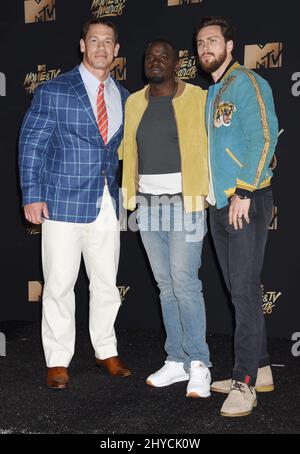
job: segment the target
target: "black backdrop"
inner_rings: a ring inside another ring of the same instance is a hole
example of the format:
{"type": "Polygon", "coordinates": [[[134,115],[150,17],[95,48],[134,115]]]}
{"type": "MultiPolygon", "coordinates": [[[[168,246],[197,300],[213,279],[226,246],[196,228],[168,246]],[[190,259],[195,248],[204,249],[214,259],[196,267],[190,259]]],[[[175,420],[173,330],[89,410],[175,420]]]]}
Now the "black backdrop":
{"type": "MultiPolygon", "coordinates": [[[[298,267],[298,230],[299,226],[298,203],[299,197],[298,180],[299,148],[298,144],[299,116],[300,74],[298,25],[299,9],[298,2],[290,0],[283,1],[253,0],[249,1],[193,0],[189,1],[161,0],[7,0],[0,3],[0,75],[1,229],[1,250],[0,265],[1,289],[0,320],[39,320],[41,303],[38,296],[29,295],[28,284],[39,287],[42,276],[40,260],[40,236],[26,228],[21,212],[17,167],[17,142],[19,127],[36,83],[70,69],[79,62],[78,45],[82,23],[96,13],[112,12],[120,33],[121,51],[114,74],[123,79],[122,83],[132,92],[143,87],[142,60],[145,45],[155,37],[167,37],[173,40],[183,52],[181,76],[191,76],[190,82],[200,84],[205,83],[198,75],[194,77],[195,63],[193,45],[193,28],[202,15],[223,15],[233,20],[238,30],[235,54],[240,63],[249,62],[250,54],[258,72],[269,81],[273,89],[281,133],[277,149],[277,163],[273,185],[277,212],[270,229],[262,278],[264,304],[269,336],[290,338],[293,332],[300,331],[300,310],[297,291],[298,267]]],[[[161,328],[157,291],[137,233],[125,231],[121,234],[122,244],[118,283],[124,297],[117,323],[119,327],[161,328]]],[[[208,331],[228,334],[232,329],[231,311],[208,235],[204,244],[203,265],[200,273],[203,280],[207,311],[208,331]]],[[[88,284],[82,267],[76,288],[77,298],[77,318],[80,323],[86,321],[88,305],[88,284]]]]}

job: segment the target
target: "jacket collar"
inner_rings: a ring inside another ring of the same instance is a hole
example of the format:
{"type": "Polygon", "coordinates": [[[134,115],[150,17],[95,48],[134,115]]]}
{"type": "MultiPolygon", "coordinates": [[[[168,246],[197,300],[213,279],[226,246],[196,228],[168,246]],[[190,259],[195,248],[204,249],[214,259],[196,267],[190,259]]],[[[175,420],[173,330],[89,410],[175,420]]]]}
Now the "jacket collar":
{"type": "MultiPolygon", "coordinates": [[[[177,89],[175,94],[174,97],[175,98],[176,98],[182,95],[185,89],[186,85],[187,84],[180,79],[176,78],[177,85],[177,89]]],[[[146,85],[145,88],[145,97],[148,102],[149,99],[150,85],[146,85]]]]}
{"type": "MultiPolygon", "coordinates": [[[[81,103],[86,113],[89,117],[97,131],[99,131],[96,119],[86,90],[79,70],[79,64],[69,72],[70,79],[69,80],[71,86],[75,93],[77,98],[81,103]]],[[[126,97],[126,90],[111,76],[116,85],[120,92],[121,96],[123,115],[123,120],[122,124],[116,134],[117,134],[122,130],[124,119],[124,109],[126,97]]]]}
{"type": "Polygon", "coordinates": [[[76,96],[81,103],[83,107],[90,119],[94,124],[94,125],[98,130],[98,127],[96,121],[90,101],[86,90],[79,70],[79,66],[77,66],[72,70],[70,71],[69,76],[70,74],[70,78],[69,80],[72,87],[76,95],[76,96]]]}
{"type": "Polygon", "coordinates": [[[225,70],[223,74],[216,83],[222,82],[223,81],[228,78],[231,73],[238,67],[240,67],[240,65],[238,61],[232,60],[225,70]]]}

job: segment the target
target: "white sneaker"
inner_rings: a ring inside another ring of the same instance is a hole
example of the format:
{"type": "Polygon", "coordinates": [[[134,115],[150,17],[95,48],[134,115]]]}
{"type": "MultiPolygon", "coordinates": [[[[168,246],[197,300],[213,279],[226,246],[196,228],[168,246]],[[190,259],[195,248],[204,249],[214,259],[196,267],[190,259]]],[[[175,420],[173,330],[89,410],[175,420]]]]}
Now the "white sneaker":
{"type": "Polygon", "coordinates": [[[161,387],[168,386],[174,383],[189,380],[189,374],[185,371],[183,366],[184,362],[165,361],[165,365],[160,369],[156,372],[150,375],[146,380],[146,384],[155,387],[161,387]]]}
{"type": "Polygon", "coordinates": [[[189,382],[187,386],[187,391],[186,396],[193,398],[206,398],[211,395],[210,390],[211,376],[209,368],[205,366],[205,364],[200,361],[192,361],[190,369],[190,378],[189,382]]]}

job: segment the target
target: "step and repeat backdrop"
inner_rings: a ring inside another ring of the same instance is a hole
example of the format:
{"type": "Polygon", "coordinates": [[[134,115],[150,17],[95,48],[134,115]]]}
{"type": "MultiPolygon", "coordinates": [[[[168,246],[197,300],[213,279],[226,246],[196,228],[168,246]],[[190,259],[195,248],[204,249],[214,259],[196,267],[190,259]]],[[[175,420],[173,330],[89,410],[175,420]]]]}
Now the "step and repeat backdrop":
{"type": "MultiPolygon", "coordinates": [[[[143,74],[143,54],[148,43],[155,38],[162,37],[172,39],[180,50],[181,65],[177,76],[192,83],[207,87],[207,80],[199,73],[193,40],[194,27],[203,15],[222,15],[232,20],[237,29],[235,56],[238,61],[267,79],[273,90],[280,129],[273,183],[275,205],[270,229],[262,278],[263,308],[267,322],[268,336],[292,338],[293,333],[300,331],[300,308],[298,296],[299,218],[299,167],[300,50],[297,20],[300,8],[295,1],[247,0],[243,2],[212,0],[3,0],[0,6],[0,83],[1,221],[1,246],[0,265],[1,287],[0,320],[39,320],[41,309],[41,298],[43,281],[40,257],[40,232],[38,228],[25,223],[22,213],[17,165],[17,142],[21,121],[37,86],[72,68],[80,62],[79,43],[81,27],[86,20],[92,17],[105,17],[115,22],[119,29],[121,49],[111,68],[112,73],[131,93],[142,88],[145,82],[143,74]]],[[[138,233],[124,230],[121,234],[122,244],[118,282],[122,303],[117,322],[118,327],[162,329],[157,290],[138,233]]],[[[203,282],[207,311],[208,332],[231,333],[233,325],[232,311],[217,263],[209,233],[205,241],[202,266],[200,273],[203,282]]],[[[76,287],[78,323],[86,323],[88,311],[88,282],[82,265],[76,287]]]]}

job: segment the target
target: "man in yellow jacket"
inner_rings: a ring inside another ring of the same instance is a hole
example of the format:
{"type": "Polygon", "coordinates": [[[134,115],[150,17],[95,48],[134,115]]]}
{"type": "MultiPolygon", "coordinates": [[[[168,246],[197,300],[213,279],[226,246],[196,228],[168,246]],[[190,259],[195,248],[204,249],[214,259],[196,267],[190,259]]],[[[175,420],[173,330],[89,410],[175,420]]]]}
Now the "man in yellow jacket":
{"type": "Polygon", "coordinates": [[[147,378],[146,384],[156,387],[164,387],[180,381],[188,381],[186,396],[191,397],[208,397],[210,393],[210,365],[209,352],[206,340],[206,324],[205,309],[201,282],[198,277],[198,271],[201,264],[201,256],[203,239],[207,230],[206,225],[205,197],[208,192],[207,142],[205,124],[205,111],[206,93],[200,88],[176,79],[176,71],[179,65],[178,52],[172,43],[166,40],[159,39],[150,43],[145,54],[145,74],[150,84],[129,97],[126,103],[124,137],[121,152],[123,159],[123,189],[124,207],[133,211],[138,204],[137,218],[143,244],[146,250],[153,273],[160,291],[160,299],[166,335],[165,349],[167,356],[164,366],[147,378]]]}

